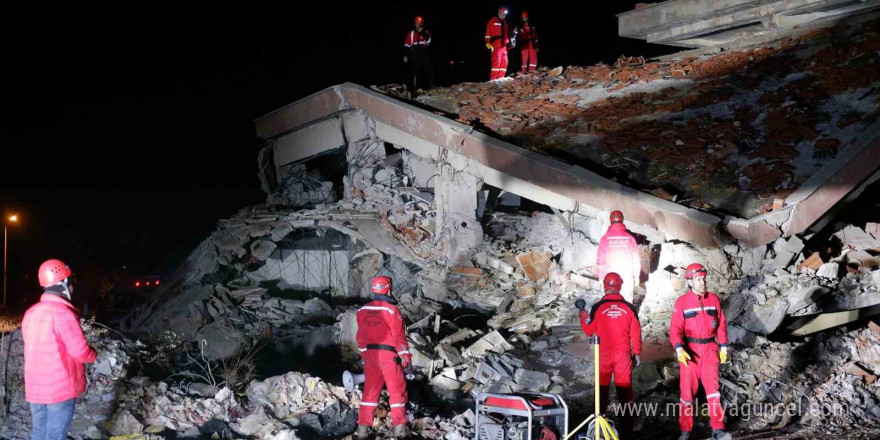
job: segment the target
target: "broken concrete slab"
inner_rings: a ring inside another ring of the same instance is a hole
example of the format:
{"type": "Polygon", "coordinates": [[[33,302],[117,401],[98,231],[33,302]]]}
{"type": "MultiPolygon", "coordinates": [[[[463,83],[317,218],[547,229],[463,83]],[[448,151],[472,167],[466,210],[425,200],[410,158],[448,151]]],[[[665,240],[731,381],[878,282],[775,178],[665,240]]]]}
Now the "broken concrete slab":
{"type": "Polygon", "coordinates": [[[462,356],[456,348],[448,344],[442,343],[437,345],[435,349],[438,353],[441,358],[446,362],[448,366],[453,366],[461,364],[465,362],[464,358],[462,356]]]}
{"type": "Polygon", "coordinates": [[[528,370],[520,368],[515,372],[514,380],[516,383],[516,391],[523,391],[544,392],[551,384],[550,376],[548,374],[541,372],[528,370]]]}
{"type": "Polygon", "coordinates": [[[834,234],[845,245],[854,250],[863,250],[880,248],[880,239],[875,238],[860,228],[852,225],[850,225],[842,230],[834,234]]]}
{"type": "Polygon", "coordinates": [[[829,279],[838,279],[839,267],[838,263],[825,263],[817,269],[816,276],[829,279]]]}
{"type": "Polygon", "coordinates": [[[127,410],[122,410],[117,413],[110,422],[107,428],[109,433],[114,436],[127,436],[141,433],[145,426],[140,422],[127,410]]]}
{"type": "Polygon", "coordinates": [[[250,249],[252,255],[255,260],[259,261],[263,261],[267,259],[275,250],[277,246],[274,242],[266,240],[258,240],[251,244],[250,249]]]}
{"type": "Polygon", "coordinates": [[[471,345],[465,350],[472,355],[479,356],[486,354],[486,352],[491,352],[500,353],[514,348],[506,341],[497,330],[487,334],[471,345]]]}
{"type": "Polygon", "coordinates": [[[822,286],[808,286],[786,294],[785,297],[789,303],[787,314],[796,316],[802,314],[812,306],[823,302],[827,299],[826,296],[831,290],[822,286]]]}
{"type": "Polygon", "coordinates": [[[779,297],[770,298],[764,305],[754,304],[746,308],[745,312],[738,321],[742,327],[751,332],[761,334],[768,334],[773,332],[779,326],[786,315],[789,307],[788,302],[779,297]]]}

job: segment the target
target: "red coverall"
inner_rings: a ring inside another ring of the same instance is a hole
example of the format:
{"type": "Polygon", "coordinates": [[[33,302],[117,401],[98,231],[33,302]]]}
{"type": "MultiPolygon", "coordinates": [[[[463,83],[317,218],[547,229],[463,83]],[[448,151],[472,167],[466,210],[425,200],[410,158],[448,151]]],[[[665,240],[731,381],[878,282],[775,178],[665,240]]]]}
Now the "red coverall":
{"type": "Polygon", "coordinates": [[[693,398],[701,381],[709,404],[710,414],[710,424],[712,429],[724,429],[723,412],[720,401],[719,374],[719,346],[727,346],[728,340],[725,317],[719,299],[714,293],[708,292],[701,296],[689,291],[677,299],[672,314],[670,326],[670,341],[675,348],[683,347],[691,357],[686,366],[680,362],[680,393],[681,411],[679,421],[681,431],[691,431],[693,426],[693,398]]]}
{"type": "Polygon", "coordinates": [[[634,237],[628,233],[623,223],[613,223],[599,242],[597,254],[597,274],[599,280],[603,280],[607,273],[614,272],[620,275],[624,281],[621,289],[621,294],[629,303],[633,301],[634,278],[640,276],[640,260],[638,246],[634,237]]]}
{"type": "Polygon", "coordinates": [[[358,416],[357,424],[372,427],[374,414],[377,408],[380,394],[384,383],[387,387],[392,419],[394,427],[406,423],[405,406],[408,398],[402,363],[402,357],[408,364],[411,359],[402,316],[393,299],[382,295],[374,295],[374,300],[362,307],[357,313],[358,329],[356,339],[364,364],[365,382],[363,396],[358,416]]]}
{"type": "MultiPolygon", "coordinates": [[[[631,402],[633,398],[631,382],[631,371],[633,364],[632,355],[642,355],[640,322],[634,306],[617,293],[608,293],[598,302],[591,307],[589,314],[581,310],[579,322],[584,332],[588,335],[597,334],[600,342],[600,357],[599,374],[601,411],[605,413],[612,374],[621,402],[631,402]]],[[[624,417],[624,428],[632,428],[632,422],[630,417],[624,417]]]]}
{"type": "Polygon", "coordinates": [[[523,24],[523,27],[517,29],[517,43],[520,47],[522,65],[521,66],[521,73],[526,73],[535,71],[537,67],[537,60],[538,38],[536,28],[529,24],[523,24]]]}
{"type": "Polygon", "coordinates": [[[486,42],[493,45],[490,80],[502,78],[506,75],[508,64],[508,56],[507,47],[510,42],[509,27],[507,22],[495,16],[488,22],[485,36],[486,42]]]}
{"type": "Polygon", "coordinates": [[[429,48],[432,37],[430,32],[426,30],[420,32],[416,30],[412,30],[406,34],[404,45],[405,47],[405,55],[408,59],[412,69],[413,75],[412,81],[410,85],[413,91],[421,89],[429,89],[434,87],[434,75],[433,66],[429,54],[429,48]]]}

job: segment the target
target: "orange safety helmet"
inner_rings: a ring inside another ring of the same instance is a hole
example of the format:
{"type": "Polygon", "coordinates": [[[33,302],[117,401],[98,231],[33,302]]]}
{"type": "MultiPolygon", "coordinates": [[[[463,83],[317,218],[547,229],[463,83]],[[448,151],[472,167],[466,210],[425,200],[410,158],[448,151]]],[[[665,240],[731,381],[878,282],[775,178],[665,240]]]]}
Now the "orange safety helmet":
{"type": "Polygon", "coordinates": [[[415,19],[415,23],[418,24],[424,24],[425,19],[421,16],[416,16],[415,19]]]}
{"type": "Polygon", "coordinates": [[[604,289],[606,293],[619,293],[623,282],[622,277],[618,274],[614,272],[609,272],[604,278],[603,285],[604,283],[604,289]]]}
{"type": "Polygon", "coordinates": [[[60,260],[56,259],[49,259],[40,265],[38,272],[38,280],[41,287],[47,287],[58,284],[72,275],[73,273],[69,266],[60,260]]]}
{"type": "Polygon", "coordinates": [[[384,276],[378,276],[373,278],[371,285],[371,289],[372,293],[376,294],[380,294],[384,295],[390,293],[392,286],[392,281],[390,277],[384,276]]]}
{"type": "Polygon", "coordinates": [[[507,14],[508,12],[507,8],[506,8],[502,6],[498,8],[498,13],[503,13],[507,14]]]}
{"type": "Polygon", "coordinates": [[[686,269],[685,276],[686,279],[691,279],[703,277],[707,276],[707,271],[705,267],[698,263],[693,263],[688,265],[686,269]]]}
{"type": "Polygon", "coordinates": [[[528,18],[529,16],[529,15],[528,11],[524,10],[521,14],[521,18],[528,18]]]}
{"type": "Polygon", "coordinates": [[[614,210],[610,215],[610,221],[612,224],[617,223],[623,223],[624,219],[623,213],[618,210],[614,210]]]}

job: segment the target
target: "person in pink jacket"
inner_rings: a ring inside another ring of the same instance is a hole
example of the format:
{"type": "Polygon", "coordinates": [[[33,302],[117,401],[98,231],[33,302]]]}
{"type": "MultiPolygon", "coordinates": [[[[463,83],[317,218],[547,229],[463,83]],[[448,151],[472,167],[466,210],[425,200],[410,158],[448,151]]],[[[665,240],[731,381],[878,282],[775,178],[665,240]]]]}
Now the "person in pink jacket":
{"type": "Polygon", "coordinates": [[[33,421],[31,440],[65,440],[73,417],[76,398],[86,390],[86,380],[84,364],[94,362],[96,358],[96,351],[88,345],[79,322],[79,313],[70,302],[73,290],[71,269],[59,259],[49,259],[39,267],[38,278],[44,292],[39,302],[28,309],[23,318],[22,331],[24,342],[24,364],[26,401],[30,403],[33,421]]]}
{"type": "Polygon", "coordinates": [[[606,274],[614,272],[620,275],[624,281],[620,293],[628,303],[633,303],[633,288],[639,283],[640,271],[640,259],[638,246],[636,240],[626,229],[623,223],[624,219],[622,211],[613,211],[610,216],[611,224],[606,233],[600,240],[597,253],[597,275],[599,280],[603,280],[606,274]]]}

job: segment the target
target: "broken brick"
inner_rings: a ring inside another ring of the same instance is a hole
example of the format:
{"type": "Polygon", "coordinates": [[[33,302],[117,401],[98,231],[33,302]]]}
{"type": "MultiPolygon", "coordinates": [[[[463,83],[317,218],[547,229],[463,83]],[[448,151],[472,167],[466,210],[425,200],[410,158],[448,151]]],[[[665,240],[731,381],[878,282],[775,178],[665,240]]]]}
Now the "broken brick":
{"type": "Polygon", "coordinates": [[[811,255],[797,266],[797,270],[802,270],[806,268],[817,270],[821,267],[824,262],[820,256],[819,252],[813,252],[811,255]]]}
{"type": "Polygon", "coordinates": [[[483,274],[483,270],[479,268],[464,266],[455,266],[450,269],[450,271],[464,276],[477,277],[481,277],[483,274]]]}

